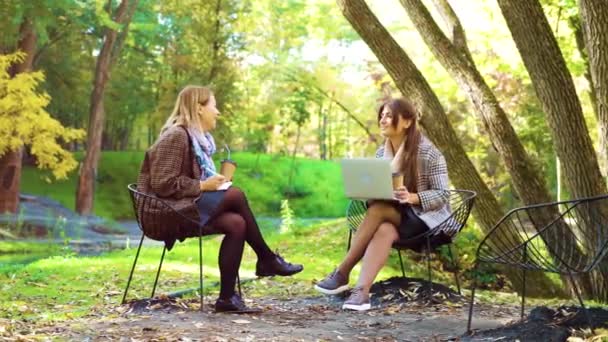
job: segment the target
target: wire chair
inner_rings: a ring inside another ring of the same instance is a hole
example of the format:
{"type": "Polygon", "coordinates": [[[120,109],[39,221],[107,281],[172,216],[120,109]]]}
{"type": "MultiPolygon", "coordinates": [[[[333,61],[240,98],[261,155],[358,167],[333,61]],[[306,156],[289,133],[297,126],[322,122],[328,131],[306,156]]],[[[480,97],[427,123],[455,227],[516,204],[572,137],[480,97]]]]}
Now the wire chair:
{"type": "MultiPolygon", "coordinates": [[[[430,227],[428,231],[408,239],[401,239],[395,242],[392,247],[398,251],[399,259],[403,278],[405,278],[405,271],[401,251],[404,249],[410,249],[419,252],[424,251],[426,256],[428,273],[429,295],[432,294],[432,286],[431,257],[430,253],[436,252],[436,248],[442,245],[447,244],[449,254],[456,285],[459,294],[461,294],[460,284],[458,276],[458,266],[457,261],[452,251],[450,244],[456,235],[465,225],[474,203],[476,193],[468,190],[449,190],[449,195],[448,204],[452,214],[441,223],[434,227],[430,227]]],[[[353,200],[348,204],[346,215],[349,234],[347,252],[350,248],[353,234],[359,226],[363,220],[367,211],[367,202],[359,200],[353,200]]]]}
{"type": "MultiPolygon", "coordinates": [[[[203,226],[198,222],[181,213],[165,201],[153,195],[144,193],[137,190],[137,184],[129,184],[127,187],[131,198],[137,222],[142,234],[131,270],[129,276],[126,288],[122,300],[122,304],[126,303],[127,295],[138,258],[145,237],[159,241],[167,241],[167,239],[173,239],[180,238],[180,232],[183,237],[183,230],[189,230],[198,229],[199,247],[199,286],[200,310],[203,311],[203,246],[202,242],[203,232],[203,226]]],[[[165,243],[156,275],[150,299],[154,297],[165,254],[168,248],[166,243],[165,243]]],[[[237,273],[237,281],[239,293],[242,295],[241,290],[240,279],[237,273]]]]}
{"type": "MultiPolygon", "coordinates": [[[[482,240],[477,250],[473,274],[477,274],[476,270],[481,263],[491,263],[512,266],[522,269],[522,286],[521,319],[524,316],[526,289],[526,271],[530,270],[556,273],[567,276],[586,316],[592,330],[593,322],[584,304],[578,288],[574,280],[574,275],[589,273],[599,265],[608,252],[608,194],[599,196],[525,206],[511,210],[490,230],[482,240]]],[[[471,331],[474,297],[478,279],[474,278],[472,286],[467,331],[471,331]]]]}

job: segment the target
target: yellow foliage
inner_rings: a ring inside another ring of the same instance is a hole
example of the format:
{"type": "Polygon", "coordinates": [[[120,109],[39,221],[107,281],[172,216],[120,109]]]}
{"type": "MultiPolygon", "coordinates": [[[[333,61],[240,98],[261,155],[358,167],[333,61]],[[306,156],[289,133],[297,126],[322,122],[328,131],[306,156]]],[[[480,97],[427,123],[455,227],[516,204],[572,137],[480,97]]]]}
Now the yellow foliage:
{"type": "Polygon", "coordinates": [[[64,127],[44,109],[51,100],[47,93],[37,91],[38,85],[44,81],[44,74],[40,72],[33,72],[21,73],[11,78],[7,69],[14,63],[22,62],[24,56],[21,52],[9,55],[0,55],[0,157],[9,151],[13,151],[24,145],[29,146],[32,154],[36,157],[39,168],[49,169],[57,179],[66,178],[68,172],[74,169],[78,164],[71,153],[62,148],[60,142],[67,142],[84,140],[85,130],[64,127]]]}

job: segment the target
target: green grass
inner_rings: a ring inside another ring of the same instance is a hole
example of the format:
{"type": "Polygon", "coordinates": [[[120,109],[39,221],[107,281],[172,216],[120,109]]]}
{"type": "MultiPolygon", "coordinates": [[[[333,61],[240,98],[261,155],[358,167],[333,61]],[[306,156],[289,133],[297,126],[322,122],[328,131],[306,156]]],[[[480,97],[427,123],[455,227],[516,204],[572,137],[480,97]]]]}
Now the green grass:
{"type": "MultiPolygon", "coordinates": [[[[78,256],[66,254],[49,257],[26,264],[0,265],[0,318],[19,318],[37,320],[63,320],[105,310],[119,304],[135,253],[133,249],[109,252],[100,256],[78,256]]],[[[334,269],[345,253],[347,235],[344,220],[338,219],[306,227],[297,226],[289,232],[281,234],[265,227],[264,234],[271,248],[276,249],[289,261],[306,265],[304,271],[292,277],[281,277],[258,279],[244,282],[245,296],[271,296],[281,298],[291,298],[297,296],[316,295],[311,285],[334,269]]],[[[198,287],[198,239],[190,239],[176,245],[166,256],[157,294],[198,287]]],[[[147,247],[142,249],[128,298],[149,297],[162,247],[147,247]]],[[[212,236],[204,240],[204,255],[205,293],[213,298],[218,294],[219,269],[216,263],[221,236],[212,236]]],[[[252,250],[247,246],[240,272],[241,280],[254,278],[256,258],[252,250]]],[[[377,279],[383,279],[400,274],[398,259],[394,254],[377,279]]],[[[425,263],[407,262],[407,275],[425,276],[425,263]]],[[[452,284],[449,275],[434,274],[436,281],[452,284]]],[[[355,283],[359,274],[356,267],[351,277],[351,284],[355,283]]]]}
{"type": "MultiPolygon", "coordinates": [[[[291,158],[249,153],[234,153],[232,157],[239,165],[234,178],[235,185],[240,187],[247,193],[250,204],[257,215],[278,217],[281,200],[288,199],[290,206],[298,217],[339,217],[344,215],[347,200],[343,195],[342,184],[339,165],[335,162],[296,158],[294,165],[293,180],[290,186],[289,177],[292,164],[291,158]]],[[[126,187],[128,183],[135,182],[144,156],[144,152],[102,152],[96,186],[94,211],[96,215],[112,219],[132,219],[132,210],[126,187]]],[[[48,182],[49,173],[26,166],[23,170],[21,185],[21,192],[50,197],[68,208],[73,209],[76,189],[77,173],[73,171],[67,180],[48,182]]],[[[82,160],[82,154],[78,153],[76,157],[82,160]]]]}
{"type": "MultiPolygon", "coordinates": [[[[36,321],[59,321],[88,315],[112,317],[121,299],[135,252],[133,244],[131,249],[115,251],[96,256],[77,256],[62,249],[54,250],[57,255],[40,259],[27,263],[0,263],[0,318],[22,319],[36,321]]],[[[296,225],[290,232],[280,234],[266,222],[263,227],[264,235],[272,249],[277,249],[288,261],[305,264],[304,271],[292,277],[280,277],[255,279],[255,256],[250,247],[246,248],[240,272],[246,297],[260,297],[291,298],[318,295],[313,289],[313,284],[335,268],[345,254],[347,234],[344,219],[336,219],[309,226],[296,225]]],[[[198,287],[198,239],[190,239],[176,245],[166,256],[157,291],[157,295],[198,287]]],[[[143,247],[129,293],[129,299],[149,297],[162,247],[143,247]]],[[[204,240],[204,276],[206,301],[213,301],[219,292],[219,273],[217,258],[221,236],[209,236],[204,240]]],[[[518,305],[521,299],[514,293],[478,290],[478,301],[499,305],[518,305]]],[[[410,277],[426,277],[426,263],[422,261],[420,254],[406,252],[405,257],[406,274],[410,277]]],[[[386,266],[381,270],[377,281],[401,274],[398,258],[393,251],[386,266]]],[[[527,298],[527,307],[542,305],[558,306],[564,304],[576,305],[574,300],[527,298]]],[[[441,271],[436,257],[433,263],[433,281],[453,286],[452,274],[441,271]]],[[[17,251],[26,246],[5,242],[0,247],[17,251]]],[[[355,267],[350,279],[351,286],[357,281],[359,268],[355,267]]],[[[469,286],[466,281],[462,284],[465,289],[469,286]]],[[[589,305],[594,306],[599,304],[589,301],[589,305]]],[[[463,293],[468,296],[468,290],[463,293]]]]}

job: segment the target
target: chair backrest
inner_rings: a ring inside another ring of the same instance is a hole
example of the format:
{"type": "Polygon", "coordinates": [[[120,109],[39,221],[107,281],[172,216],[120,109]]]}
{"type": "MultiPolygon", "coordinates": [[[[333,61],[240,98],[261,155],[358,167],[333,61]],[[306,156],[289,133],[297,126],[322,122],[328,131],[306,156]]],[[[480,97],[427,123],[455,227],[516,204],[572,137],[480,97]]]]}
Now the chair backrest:
{"type": "Polygon", "coordinates": [[[465,226],[473,206],[476,195],[475,191],[465,190],[449,190],[449,197],[448,201],[451,212],[450,216],[436,227],[430,227],[431,233],[433,235],[441,233],[452,238],[465,226]]]}
{"type": "Polygon", "coordinates": [[[507,213],[486,236],[481,242],[477,252],[479,260],[517,265],[530,269],[535,269],[558,273],[571,273],[587,272],[596,267],[608,251],[608,195],[602,195],[565,201],[539,204],[516,208],[507,213]]]}
{"type": "Polygon", "coordinates": [[[137,190],[137,184],[129,184],[127,187],[129,191],[133,206],[136,219],[140,228],[146,236],[154,240],[165,241],[177,238],[179,234],[179,225],[183,222],[189,222],[196,225],[196,222],[183,215],[170,206],[167,202],[153,195],[144,193],[137,190]]]}
{"type": "MultiPolygon", "coordinates": [[[[441,223],[435,227],[430,227],[428,234],[432,235],[436,235],[441,233],[451,239],[464,227],[472,209],[476,195],[475,191],[463,190],[449,190],[448,205],[452,214],[441,223]]],[[[352,200],[347,207],[347,213],[346,215],[348,228],[355,231],[361,223],[367,210],[366,202],[358,200],[352,200]]]]}

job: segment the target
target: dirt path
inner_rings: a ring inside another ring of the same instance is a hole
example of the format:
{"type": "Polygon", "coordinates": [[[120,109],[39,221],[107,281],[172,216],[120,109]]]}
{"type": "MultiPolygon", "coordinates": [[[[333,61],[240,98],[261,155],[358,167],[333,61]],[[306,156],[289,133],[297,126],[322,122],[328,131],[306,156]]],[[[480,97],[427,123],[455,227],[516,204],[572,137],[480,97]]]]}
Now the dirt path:
{"type": "MultiPolygon", "coordinates": [[[[113,312],[100,317],[93,316],[37,329],[37,335],[70,340],[163,341],[392,341],[444,341],[457,339],[466,330],[466,304],[456,303],[425,306],[403,304],[378,307],[367,312],[349,312],[340,310],[340,303],[331,297],[314,297],[292,300],[266,299],[249,300],[248,305],[263,309],[262,313],[254,315],[215,314],[212,309],[211,298],[207,299],[203,312],[199,312],[197,300],[164,299],[151,302],[113,308],[113,312]]],[[[514,317],[517,308],[510,310],[487,308],[476,312],[475,328],[486,329],[501,326],[514,317]]]]}

